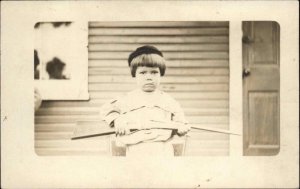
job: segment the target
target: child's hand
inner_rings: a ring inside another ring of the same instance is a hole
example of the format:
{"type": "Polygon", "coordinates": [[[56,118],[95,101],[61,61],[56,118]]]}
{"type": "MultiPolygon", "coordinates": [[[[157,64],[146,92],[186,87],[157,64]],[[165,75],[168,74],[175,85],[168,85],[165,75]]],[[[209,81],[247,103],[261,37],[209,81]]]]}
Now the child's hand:
{"type": "Polygon", "coordinates": [[[116,135],[120,135],[121,136],[126,134],[129,133],[129,128],[127,126],[127,122],[125,118],[121,116],[119,117],[118,118],[114,120],[114,124],[116,135]]]}
{"type": "Polygon", "coordinates": [[[180,128],[179,126],[177,133],[181,136],[187,134],[188,131],[190,131],[190,126],[187,124],[183,124],[180,128]]]}

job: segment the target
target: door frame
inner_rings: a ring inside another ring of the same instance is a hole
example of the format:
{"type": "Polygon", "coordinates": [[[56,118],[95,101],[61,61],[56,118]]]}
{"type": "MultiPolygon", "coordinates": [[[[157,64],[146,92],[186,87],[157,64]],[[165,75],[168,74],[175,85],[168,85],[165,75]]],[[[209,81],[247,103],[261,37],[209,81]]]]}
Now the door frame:
{"type": "Polygon", "coordinates": [[[242,69],[243,65],[242,52],[242,35],[243,37],[242,28],[242,21],[235,21],[231,20],[229,27],[229,130],[242,134],[240,136],[234,135],[230,135],[229,146],[229,156],[243,156],[243,96],[243,92],[242,69]]]}

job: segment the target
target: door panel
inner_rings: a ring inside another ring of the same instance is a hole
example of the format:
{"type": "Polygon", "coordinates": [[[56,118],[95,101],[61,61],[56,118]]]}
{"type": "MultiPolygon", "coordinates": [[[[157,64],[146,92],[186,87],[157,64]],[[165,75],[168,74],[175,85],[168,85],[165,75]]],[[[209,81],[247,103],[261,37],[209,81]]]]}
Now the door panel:
{"type": "Polygon", "coordinates": [[[276,43],[277,37],[276,39],[277,32],[275,28],[276,28],[276,23],[272,22],[252,22],[252,33],[251,37],[254,39],[253,48],[253,61],[250,63],[259,64],[275,64],[277,63],[276,58],[277,53],[276,50],[276,43]]]}
{"type": "MultiPolygon", "coordinates": [[[[249,128],[249,139],[250,137],[249,144],[252,145],[259,145],[263,144],[266,145],[270,145],[279,144],[278,137],[279,132],[278,127],[278,119],[276,119],[278,112],[278,96],[277,92],[250,92],[249,95],[249,122],[252,127],[249,128]]],[[[256,146],[252,146],[252,148],[254,147],[256,146]]]]}
{"type": "Polygon", "coordinates": [[[244,155],[274,155],[278,153],[280,147],[279,106],[279,85],[280,81],[279,66],[279,26],[277,23],[269,21],[257,21],[253,22],[243,22],[243,85],[244,127],[244,136],[243,140],[244,144],[244,155]]]}

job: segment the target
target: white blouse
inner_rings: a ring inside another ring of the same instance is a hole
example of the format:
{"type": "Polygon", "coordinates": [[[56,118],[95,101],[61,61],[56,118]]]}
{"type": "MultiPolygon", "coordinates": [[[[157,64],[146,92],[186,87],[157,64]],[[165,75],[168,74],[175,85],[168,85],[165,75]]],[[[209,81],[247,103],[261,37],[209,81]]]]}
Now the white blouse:
{"type": "Polygon", "coordinates": [[[107,122],[112,127],[115,119],[120,118],[124,120],[124,124],[127,124],[128,128],[133,127],[143,129],[136,132],[134,132],[123,136],[117,137],[117,142],[126,145],[133,145],[141,143],[156,142],[163,142],[167,141],[172,138],[172,130],[160,129],[147,129],[150,121],[156,121],[162,123],[166,123],[175,122],[185,124],[187,124],[183,111],[180,106],[178,102],[169,95],[159,90],[152,93],[147,93],[138,89],[128,93],[124,96],[112,100],[101,107],[100,115],[103,120],[107,122]]]}

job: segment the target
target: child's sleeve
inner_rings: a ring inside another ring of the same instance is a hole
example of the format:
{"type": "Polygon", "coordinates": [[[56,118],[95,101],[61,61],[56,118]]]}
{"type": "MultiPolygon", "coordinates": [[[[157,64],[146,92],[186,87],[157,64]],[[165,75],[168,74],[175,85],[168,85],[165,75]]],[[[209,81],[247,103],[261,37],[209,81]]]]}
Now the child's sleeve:
{"type": "Polygon", "coordinates": [[[188,122],[185,117],[184,111],[183,110],[180,105],[175,99],[168,95],[167,98],[169,100],[166,100],[168,105],[166,106],[171,108],[169,108],[172,114],[171,119],[171,121],[178,122],[185,124],[189,123],[188,122]]]}
{"type": "Polygon", "coordinates": [[[100,118],[108,124],[108,125],[113,126],[114,120],[120,116],[121,112],[120,104],[119,99],[114,99],[104,104],[100,109],[100,118]]]}
{"type": "Polygon", "coordinates": [[[172,114],[172,121],[178,122],[186,124],[189,122],[186,120],[184,112],[179,103],[175,101],[174,106],[174,110],[172,114]]]}

